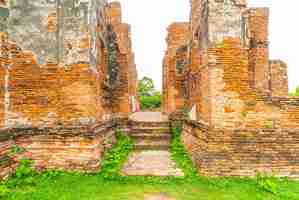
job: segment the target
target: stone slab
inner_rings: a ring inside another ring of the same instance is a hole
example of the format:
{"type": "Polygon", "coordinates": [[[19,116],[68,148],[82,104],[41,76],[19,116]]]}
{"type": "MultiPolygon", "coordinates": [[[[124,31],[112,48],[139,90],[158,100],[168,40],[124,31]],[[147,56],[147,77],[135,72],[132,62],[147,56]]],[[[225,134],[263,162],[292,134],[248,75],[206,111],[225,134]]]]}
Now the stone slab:
{"type": "Polygon", "coordinates": [[[136,112],[130,116],[130,120],[140,122],[167,122],[168,120],[168,116],[166,115],[164,115],[160,112],[136,112]]]}
{"type": "Polygon", "coordinates": [[[130,155],[129,159],[122,169],[122,174],[124,175],[147,176],[182,176],[184,175],[181,169],[177,168],[174,161],[171,160],[171,155],[169,151],[165,150],[159,150],[161,151],[155,150],[151,151],[147,150],[148,151],[135,151],[130,155]]]}

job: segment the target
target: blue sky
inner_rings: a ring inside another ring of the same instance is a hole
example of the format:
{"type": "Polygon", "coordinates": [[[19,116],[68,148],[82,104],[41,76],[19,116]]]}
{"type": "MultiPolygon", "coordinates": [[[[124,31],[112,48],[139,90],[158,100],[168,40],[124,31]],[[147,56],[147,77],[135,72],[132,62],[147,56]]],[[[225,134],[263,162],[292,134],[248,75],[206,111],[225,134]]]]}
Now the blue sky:
{"type": "MultiPolygon", "coordinates": [[[[162,77],[162,62],[166,46],[165,39],[167,34],[166,29],[169,24],[176,21],[188,21],[190,9],[189,0],[119,0],[122,5],[124,22],[128,23],[132,25],[132,33],[133,45],[136,56],[136,62],[139,74],[139,77],[148,76],[153,78],[158,89],[161,88],[162,77]]],[[[299,1],[289,0],[247,0],[248,4],[253,7],[270,7],[270,59],[281,59],[287,63],[289,67],[289,75],[290,89],[294,89],[299,83],[299,55],[297,47],[299,44],[299,28],[298,24],[299,14],[298,9],[299,5],[299,1]]]]}

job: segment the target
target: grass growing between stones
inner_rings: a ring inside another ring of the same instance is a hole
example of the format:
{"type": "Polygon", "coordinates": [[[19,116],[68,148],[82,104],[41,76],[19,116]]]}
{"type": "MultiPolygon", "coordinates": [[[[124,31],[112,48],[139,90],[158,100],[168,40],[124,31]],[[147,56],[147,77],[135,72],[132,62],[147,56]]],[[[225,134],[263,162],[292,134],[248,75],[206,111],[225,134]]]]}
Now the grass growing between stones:
{"type": "Polygon", "coordinates": [[[28,162],[24,162],[18,176],[22,178],[14,177],[0,185],[0,199],[15,200],[51,200],[55,199],[60,200],[142,200],[149,194],[165,194],[172,199],[183,200],[299,200],[299,182],[292,181],[270,177],[261,176],[254,178],[220,178],[210,179],[199,176],[185,150],[180,140],[180,129],[174,129],[172,143],[172,157],[184,171],[185,177],[181,178],[169,177],[164,178],[154,177],[122,177],[119,172],[122,165],[126,160],[133,147],[132,141],[126,136],[118,133],[118,141],[114,148],[107,153],[102,164],[102,171],[97,174],[69,173],[64,172],[50,171],[38,174],[26,169],[28,162]]]}

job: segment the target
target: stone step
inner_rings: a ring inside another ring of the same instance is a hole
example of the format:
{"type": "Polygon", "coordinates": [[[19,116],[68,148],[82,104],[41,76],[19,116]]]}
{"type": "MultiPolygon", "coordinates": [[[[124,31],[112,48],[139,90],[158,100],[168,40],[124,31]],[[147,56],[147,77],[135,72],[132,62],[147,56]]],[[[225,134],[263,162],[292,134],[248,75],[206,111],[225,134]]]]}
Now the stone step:
{"type": "Polygon", "coordinates": [[[166,121],[164,122],[154,122],[138,121],[130,121],[130,125],[133,127],[162,127],[166,128],[167,126],[169,129],[170,125],[170,122],[166,121]]]}
{"type": "Polygon", "coordinates": [[[140,139],[149,140],[170,140],[171,138],[171,134],[167,133],[160,134],[156,134],[140,133],[136,133],[129,135],[135,140],[142,140],[140,139]]]}
{"type": "Polygon", "coordinates": [[[170,143],[171,145],[170,139],[168,140],[163,139],[163,140],[154,141],[152,140],[136,140],[134,146],[135,150],[169,150],[170,148],[170,143]]]}
{"type": "Polygon", "coordinates": [[[154,127],[135,127],[131,129],[131,133],[134,134],[142,133],[153,134],[168,134],[170,133],[170,129],[168,128],[164,128],[158,127],[160,128],[154,127]]]}

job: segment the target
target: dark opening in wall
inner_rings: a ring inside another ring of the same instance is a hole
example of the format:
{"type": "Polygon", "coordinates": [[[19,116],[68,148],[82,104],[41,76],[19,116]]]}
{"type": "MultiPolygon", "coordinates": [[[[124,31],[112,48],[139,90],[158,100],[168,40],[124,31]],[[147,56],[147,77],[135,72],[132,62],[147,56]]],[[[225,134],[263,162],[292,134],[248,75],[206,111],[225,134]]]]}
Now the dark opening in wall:
{"type": "Polygon", "coordinates": [[[109,79],[108,81],[110,86],[112,87],[117,83],[119,79],[119,75],[120,65],[117,59],[119,51],[117,43],[117,36],[115,32],[113,30],[112,25],[108,25],[107,28],[107,38],[108,56],[108,73],[109,79]]]}

